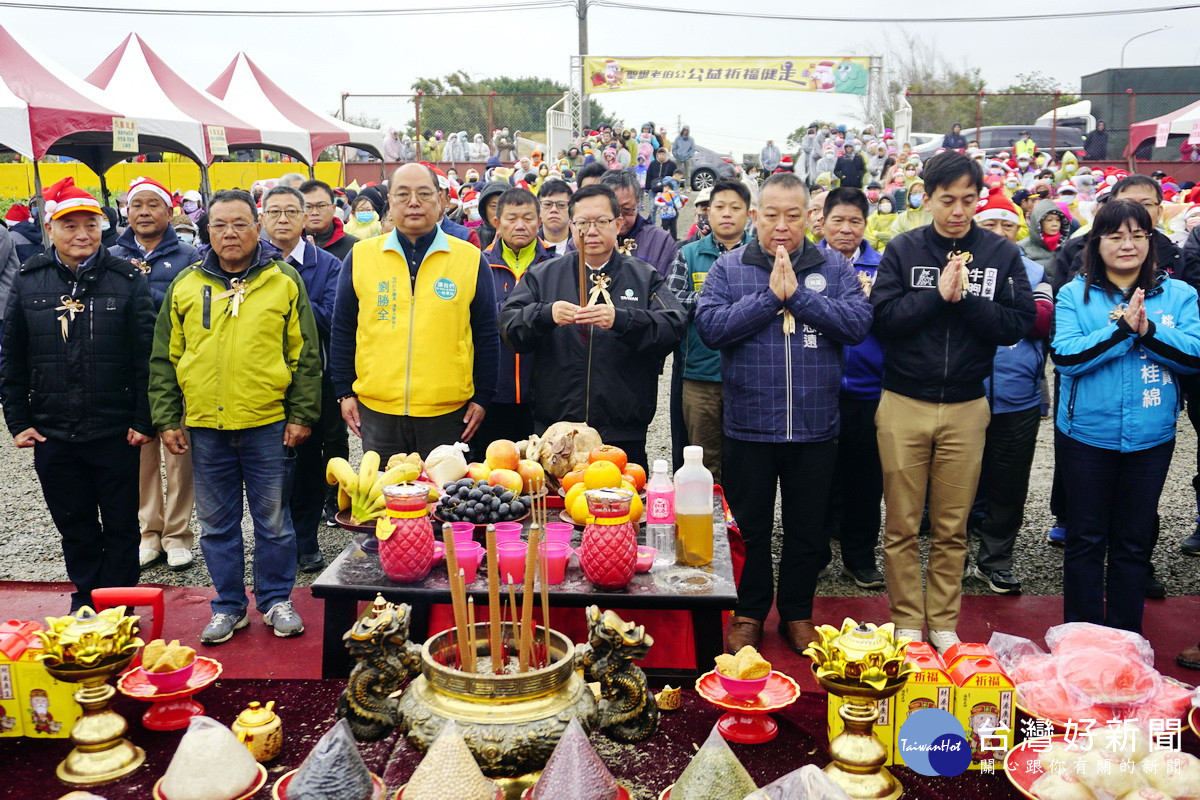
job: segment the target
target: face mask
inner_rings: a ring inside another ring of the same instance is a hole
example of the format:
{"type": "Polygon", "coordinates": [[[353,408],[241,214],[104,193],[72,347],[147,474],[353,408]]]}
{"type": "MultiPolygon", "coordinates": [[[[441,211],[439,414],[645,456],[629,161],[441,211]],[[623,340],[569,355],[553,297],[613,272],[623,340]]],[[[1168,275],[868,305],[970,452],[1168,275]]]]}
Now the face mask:
{"type": "Polygon", "coordinates": [[[360,224],[366,224],[371,222],[375,215],[373,211],[365,211],[367,212],[359,211],[361,212],[356,212],[355,217],[360,224]]]}
{"type": "Polygon", "coordinates": [[[1014,179],[1007,179],[1005,185],[1009,188],[1014,188],[1018,186],[1018,181],[1014,179]]]}
{"type": "Polygon", "coordinates": [[[915,209],[920,207],[924,199],[924,195],[918,193],[909,195],[909,200],[911,207],[915,209]]]}
{"type": "Polygon", "coordinates": [[[870,190],[866,192],[867,199],[872,202],[876,202],[879,198],[880,194],[879,191],[874,190],[870,190]]]}
{"type": "Polygon", "coordinates": [[[184,201],[182,205],[183,212],[190,213],[194,212],[197,208],[197,204],[193,201],[184,201]]]}
{"type": "Polygon", "coordinates": [[[892,214],[893,209],[890,203],[886,204],[881,203],[878,209],[877,213],[884,215],[892,214]]]}
{"type": "Polygon", "coordinates": [[[107,216],[103,216],[100,222],[100,227],[101,231],[107,231],[111,228],[111,224],[108,219],[107,216]]]}
{"type": "Polygon", "coordinates": [[[1063,169],[1068,173],[1074,173],[1077,169],[1077,165],[1069,163],[1063,169]]]}
{"type": "Polygon", "coordinates": [[[195,240],[195,234],[185,231],[180,231],[176,233],[179,240],[180,241],[187,244],[192,244],[195,240]]]}

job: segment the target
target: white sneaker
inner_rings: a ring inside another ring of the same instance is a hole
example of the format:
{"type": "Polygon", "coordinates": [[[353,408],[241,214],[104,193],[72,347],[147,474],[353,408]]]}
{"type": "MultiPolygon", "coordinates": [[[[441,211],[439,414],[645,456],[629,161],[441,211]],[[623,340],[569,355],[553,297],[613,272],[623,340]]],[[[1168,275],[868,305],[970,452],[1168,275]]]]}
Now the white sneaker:
{"type": "Polygon", "coordinates": [[[895,629],[895,636],[898,638],[903,637],[911,640],[911,642],[923,642],[922,629],[895,629]]]}
{"type": "Polygon", "coordinates": [[[299,614],[295,611],[292,601],[288,600],[277,603],[273,606],[263,615],[263,619],[266,624],[274,629],[274,633],[278,637],[286,638],[300,635],[304,630],[304,626],[299,614]]]}
{"type": "Polygon", "coordinates": [[[960,639],[955,630],[943,631],[937,631],[931,630],[929,633],[929,641],[940,654],[944,654],[947,649],[954,645],[961,643],[960,639]]]}
{"type": "Polygon", "coordinates": [[[139,548],[139,564],[141,568],[147,567],[156,562],[163,554],[160,550],[145,548],[139,548]]]}
{"type": "Polygon", "coordinates": [[[175,571],[180,571],[189,568],[193,563],[194,557],[190,549],[178,547],[176,548],[170,548],[167,553],[167,564],[169,568],[175,571]]]}

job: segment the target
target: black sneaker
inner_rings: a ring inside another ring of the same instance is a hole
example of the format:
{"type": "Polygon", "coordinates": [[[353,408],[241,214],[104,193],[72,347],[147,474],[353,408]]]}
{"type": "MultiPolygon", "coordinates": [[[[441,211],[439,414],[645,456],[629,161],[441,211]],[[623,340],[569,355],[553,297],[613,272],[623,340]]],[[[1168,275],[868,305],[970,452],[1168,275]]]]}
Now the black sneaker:
{"type": "Polygon", "coordinates": [[[1009,570],[1000,570],[985,572],[975,565],[971,571],[971,575],[987,584],[991,591],[998,594],[1021,594],[1021,584],[1009,570]]]}
{"type": "Polygon", "coordinates": [[[1197,524],[1197,530],[1180,542],[1179,551],[1185,555],[1192,556],[1200,556],[1200,524],[1197,524]]]}
{"type": "Polygon", "coordinates": [[[332,500],[325,503],[323,510],[323,515],[325,523],[328,527],[339,527],[338,523],[335,518],[339,510],[336,500],[332,500]]]}
{"type": "Polygon", "coordinates": [[[882,589],[886,587],[885,577],[879,570],[873,567],[862,569],[854,569],[847,567],[843,567],[842,573],[852,579],[858,587],[865,589],[882,589]]]}
{"type": "Polygon", "coordinates": [[[1158,579],[1152,566],[1145,585],[1145,590],[1144,594],[1147,599],[1165,599],[1168,593],[1166,588],[1162,581],[1158,579]]]}
{"type": "Polygon", "coordinates": [[[326,565],[322,552],[311,554],[300,555],[297,560],[299,571],[307,573],[317,572],[324,569],[326,565]]]}

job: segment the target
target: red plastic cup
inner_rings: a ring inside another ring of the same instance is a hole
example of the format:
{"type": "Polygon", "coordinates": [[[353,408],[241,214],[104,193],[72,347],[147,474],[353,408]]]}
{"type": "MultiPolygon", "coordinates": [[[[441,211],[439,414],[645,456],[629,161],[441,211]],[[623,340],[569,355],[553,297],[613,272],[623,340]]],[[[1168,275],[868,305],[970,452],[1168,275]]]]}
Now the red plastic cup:
{"type": "Polygon", "coordinates": [[[495,524],[496,538],[497,543],[520,541],[523,528],[522,524],[518,522],[502,522],[495,524]]]}
{"type": "Polygon", "coordinates": [[[547,584],[559,584],[564,581],[566,567],[572,551],[567,543],[548,541],[539,544],[539,558],[545,569],[547,584]]]}
{"type": "Polygon", "coordinates": [[[524,574],[527,549],[527,543],[522,541],[498,543],[497,548],[498,566],[501,580],[508,581],[510,574],[512,583],[519,583],[524,581],[524,574]]]}
{"type": "Polygon", "coordinates": [[[460,543],[456,542],[456,553],[460,570],[464,572],[464,583],[469,584],[475,581],[478,569],[484,557],[484,546],[477,542],[460,543]]]}
{"type": "Polygon", "coordinates": [[[464,544],[473,541],[475,527],[473,523],[469,522],[452,522],[453,537],[456,544],[464,544]]]}
{"type": "Polygon", "coordinates": [[[561,543],[569,545],[574,531],[574,526],[569,523],[559,522],[549,522],[544,527],[545,542],[561,543]]]}

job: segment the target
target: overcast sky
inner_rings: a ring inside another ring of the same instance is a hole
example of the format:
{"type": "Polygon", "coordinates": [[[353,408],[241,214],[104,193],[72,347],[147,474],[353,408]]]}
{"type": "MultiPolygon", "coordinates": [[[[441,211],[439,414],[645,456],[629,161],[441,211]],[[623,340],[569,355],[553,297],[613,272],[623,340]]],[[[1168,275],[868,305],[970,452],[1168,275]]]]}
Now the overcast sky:
{"type": "MultiPolygon", "coordinates": [[[[131,32],[137,32],[169,65],[199,88],[205,88],[241,49],[280,85],[302,101],[329,114],[338,108],[341,93],[408,93],[413,80],[463,69],[474,77],[538,75],[567,82],[570,57],[576,50],[577,28],[573,7],[531,11],[360,18],[188,18],[0,8],[2,24],[79,76],[88,74],[131,32]]],[[[885,52],[888,33],[896,37],[895,15],[931,17],[1046,12],[1048,4],[1035,2],[997,4],[861,0],[855,3],[798,3],[787,0],[764,0],[751,4],[698,0],[658,1],[662,6],[880,18],[868,23],[820,23],[709,17],[595,7],[589,11],[590,52],[597,56],[691,55],[756,56],[870,55],[885,52]]],[[[1200,9],[1124,16],[1008,23],[906,23],[905,28],[934,40],[952,61],[979,66],[990,87],[1006,86],[1018,73],[1036,70],[1059,77],[1069,89],[1078,89],[1079,76],[1118,65],[1122,46],[1130,36],[1168,24],[1174,27],[1133,41],[1126,52],[1126,67],[1200,64],[1200,41],[1192,34],[1200,24],[1200,9]]],[[[602,97],[605,107],[631,125],[651,119],[675,135],[677,118],[690,125],[698,143],[723,152],[756,152],[768,137],[782,143],[788,133],[811,118],[842,119],[858,108],[857,98],[799,92],[707,90],[630,91],[602,97]]],[[[96,5],[155,8],[248,8],[280,9],[388,7],[386,3],[356,0],[232,3],[227,0],[90,0],[96,5]]],[[[1060,0],[1051,6],[1058,12],[1088,12],[1134,7],[1114,0],[1060,0]]],[[[380,107],[376,115],[385,126],[406,121],[380,107]]],[[[435,6],[463,0],[409,0],[406,6],[435,6]]]]}

